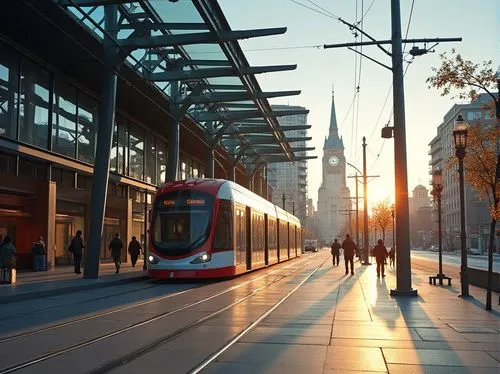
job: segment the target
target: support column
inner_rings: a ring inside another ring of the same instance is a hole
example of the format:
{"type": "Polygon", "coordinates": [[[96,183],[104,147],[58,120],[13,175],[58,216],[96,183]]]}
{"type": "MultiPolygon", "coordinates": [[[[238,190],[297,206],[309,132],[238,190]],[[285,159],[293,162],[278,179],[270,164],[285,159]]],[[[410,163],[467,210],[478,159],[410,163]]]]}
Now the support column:
{"type": "Polygon", "coordinates": [[[214,148],[209,148],[208,150],[205,171],[206,178],[214,178],[215,176],[215,167],[214,152],[214,148]]]}
{"type": "Polygon", "coordinates": [[[32,242],[37,241],[40,236],[42,236],[45,243],[47,252],[45,268],[53,270],[55,263],[55,232],[56,210],[56,183],[49,181],[38,181],[36,188],[36,204],[34,229],[32,233],[32,242]]]}
{"type": "Polygon", "coordinates": [[[409,228],[409,214],[406,147],[405,118],[404,87],[402,46],[400,3],[400,0],[391,0],[392,52],[393,90],[394,120],[394,145],[395,175],[396,219],[398,224],[396,228],[396,246],[397,250],[396,263],[397,268],[396,285],[396,289],[391,289],[391,295],[412,296],[417,296],[417,290],[412,288],[411,279],[410,241],[409,228]]]}
{"type": "Polygon", "coordinates": [[[171,93],[170,110],[173,116],[172,122],[169,127],[168,136],[168,152],[166,181],[173,181],[178,180],[179,166],[179,153],[180,125],[179,123],[180,119],[179,110],[175,102],[175,100],[179,94],[179,82],[174,80],[171,84],[171,93]]]}
{"type": "MultiPolygon", "coordinates": [[[[120,224],[120,233],[124,248],[121,255],[122,262],[129,262],[130,258],[128,251],[128,243],[130,242],[132,234],[133,216],[133,200],[129,198],[123,200],[123,206],[125,210],[125,214],[121,217],[120,224]]],[[[105,243],[105,245],[109,245],[109,243],[105,243]]]]}
{"type": "MultiPolygon", "coordinates": [[[[115,71],[111,68],[105,65],[102,86],[102,98],[101,102],[96,153],[92,183],[91,201],[90,206],[91,211],[90,216],[89,238],[85,252],[85,259],[84,278],[97,278],[99,270],[99,263],[101,240],[106,202],[109,173],[110,153],[112,143],[115,112],[117,79],[115,71]]],[[[117,34],[117,14],[118,10],[117,5],[107,5],[105,8],[105,29],[112,37],[116,38],[117,34]]],[[[103,42],[107,53],[112,54],[113,43],[105,33],[103,42]]]]}
{"type": "Polygon", "coordinates": [[[235,167],[234,165],[230,167],[229,174],[229,180],[235,182],[236,182],[236,165],[235,167]]]}

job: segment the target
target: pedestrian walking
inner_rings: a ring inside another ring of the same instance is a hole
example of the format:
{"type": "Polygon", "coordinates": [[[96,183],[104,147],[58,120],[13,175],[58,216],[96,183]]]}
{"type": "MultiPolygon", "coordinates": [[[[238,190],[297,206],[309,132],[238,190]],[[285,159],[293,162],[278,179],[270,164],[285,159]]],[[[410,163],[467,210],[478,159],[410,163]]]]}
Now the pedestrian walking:
{"type": "Polygon", "coordinates": [[[77,230],[75,237],[71,240],[71,243],[68,251],[73,253],[74,265],[74,272],[77,274],[81,274],[81,262],[82,258],[83,250],[86,247],[82,238],[82,232],[81,230],[77,230]]]}
{"type": "Polygon", "coordinates": [[[138,257],[142,249],[141,245],[137,240],[135,236],[132,236],[132,239],[128,247],[128,251],[131,257],[132,268],[133,266],[134,268],[138,258],[138,257]]]}
{"type": "Polygon", "coordinates": [[[351,238],[349,234],[346,234],[346,239],[343,241],[342,246],[344,253],[345,268],[346,270],[345,274],[348,274],[349,270],[349,262],[351,265],[351,275],[355,274],[354,273],[354,260],[353,262],[354,255],[357,250],[357,246],[351,238]]]}
{"type": "Polygon", "coordinates": [[[385,277],[385,260],[388,255],[387,249],[386,248],[382,239],[379,239],[377,244],[374,248],[373,252],[376,259],[377,267],[377,277],[381,277],[379,276],[385,277]]]}
{"type": "Polygon", "coordinates": [[[338,266],[339,264],[340,250],[341,246],[338,242],[337,239],[334,239],[334,241],[331,245],[331,252],[332,256],[333,266],[338,266]]]}
{"type": "Polygon", "coordinates": [[[390,266],[393,267],[395,266],[395,247],[393,246],[389,252],[390,266]]]}
{"type": "Polygon", "coordinates": [[[15,283],[16,275],[16,249],[11,239],[7,234],[4,238],[0,246],[0,283],[8,283],[10,284],[15,283]]]}
{"type": "Polygon", "coordinates": [[[43,236],[40,236],[38,240],[39,241],[34,242],[32,248],[32,253],[34,261],[34,270],[38,272],[39,271],[43,271],[47,269],[45,269],[46,259],[46,246],[43,240],[43,236]]]}
{"type": "Polygon", "coordinates": [[[111,250],[111,254],[114,261],[116,270],[115,273],[119,273],[119,271],[121,264],[121,251],[123,248],[123,243],[120,238],[120,234],[116,232],[115,236],[109,245],[109,249],[111,250]]]}

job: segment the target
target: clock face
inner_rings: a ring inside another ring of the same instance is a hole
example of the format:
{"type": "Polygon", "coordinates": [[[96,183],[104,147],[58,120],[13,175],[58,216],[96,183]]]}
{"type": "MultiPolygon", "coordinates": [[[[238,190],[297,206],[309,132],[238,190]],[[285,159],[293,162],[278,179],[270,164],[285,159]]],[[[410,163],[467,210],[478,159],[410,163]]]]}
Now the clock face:
{"type": "Polygon", "coordinates": [[[339,163],[339,158],[336,156],[330,156],[328,160],[328,163],[332,166],[337,166],[339,163]]]}

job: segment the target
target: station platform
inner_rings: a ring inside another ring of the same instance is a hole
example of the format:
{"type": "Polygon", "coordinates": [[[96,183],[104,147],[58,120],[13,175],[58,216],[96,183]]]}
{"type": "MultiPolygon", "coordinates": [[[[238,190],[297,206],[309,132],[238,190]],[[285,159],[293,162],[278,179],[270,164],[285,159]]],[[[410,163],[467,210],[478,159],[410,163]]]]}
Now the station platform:
{"type": "Polygon", "coordinates": [[[418,297],[391,297],[389,291],[396,286],[395,271],[388,267],[384,278],[376,278],[376,265],[362,266],[356,261],[355,276],[345,275],[342,257],[340,266],[332,267],[330,260],[302,287],[257,326],[208,367],[207,373],[319,373],[323,374],[346,373],[455,373],[500,373],[500,309],[497,302],[498,294],[493,294],[493,311],[484,310],[485,290],[470,286],[471,299],[459,299],[460,284],[458,279],[454,279],[453,287],[428,285],[429,271],[412,270],[413,286],[418,289],[418,297]]]}
{"type": "Polygon", "coordinates": [[[0,284],[0,304],[4,304],[9,303],[68,293],[80,290],[86,290],[110,286],[118,284],[143,280],[147,278],[147,273],[143,270],[143,261],[139,260],[134,268],[129,264],[122,264],[119,274],[115,274],[115,267],[114,263],[102,263],[100,267],[98,279],[83,279],[83,267],[82,274],[75,274],[73,266],[61,266],[51,270],[39,272],[29,271],[18,272],[16,278],[16,284],[0,284]]]}

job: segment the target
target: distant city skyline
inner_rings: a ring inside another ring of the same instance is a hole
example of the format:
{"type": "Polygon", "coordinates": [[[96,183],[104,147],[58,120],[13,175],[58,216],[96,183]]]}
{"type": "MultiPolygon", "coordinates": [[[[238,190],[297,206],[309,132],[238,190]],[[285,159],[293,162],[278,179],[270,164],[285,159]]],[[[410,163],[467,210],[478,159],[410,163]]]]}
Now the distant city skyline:
{"type": "MultiPolygon", "coordinates": [[[[347,27],[332,17],[314,11],[296,3],[300,3],[323,13],[315,4],[353,24],[356,19],[355,2],[317,0],[312,2],[287,0],[240,2],[221,0],[220,4],[233,30],[287,26],[287,32],[283,35],[245,40],[240,43],[251,65],[299,64],[296,71],[258,75],[257,78],[263,90],[302,89],[302,95],[269,100],[274,104],[300,105],[310,109],[308,123],[313,127],[308,131],[313,140],[308,144],[317,148],[308,154],[319,156],[317,160],[309,160],[309,196],[317,209],[317,191],[321,182],[321,163],[323,141],[328,132],[331,93],[333,84],[340,133],[344,141],[347,161],[362,169],[361,138],[366,135],[368,173],[382,176],[369,183],[368,191],[370,206],[379,200],[387,198],[394,202],[394,160],[393,139],[381,139],[380,129],[392,119],[392,76],[390,72],[365,58],[361,61],[361,75],[358,98],[353,101],[355,89],[355,58],[358,62],[356,72],[359,78],[359,59],[355,53],[346,49],[323,49],[323,45],[355,41],[354,37],[347,27]]],[[[425,81],[432,73],[431,68],[440,66],[439,54],[455,48],[465,58],[479,63],[484,60],[492,60],[498,66],[500,46],[500,3],[490,0],[473,3],[469,2],[419,0],[414,3],[408,38],[463,37],[463,42],[440,44],[434,48],[435,52],[417,58],[410,64],[405,79],[405,95],[409,194],[418,183],[427,186],[430,178],[428,171],[428,144],[436,134],[436,129],[449,109],[458,101],[449,96],[442,97],[437,89],[429,89],[425,81]],[[473,20],[481,20],[481,26],[473,25],[473,20]]],[[[376,39],[391,39],[390,2],[365,1],[363,29],[376,39]]],[[[362,52],[390,66],[390,58],[374,46],[364,48],[362,52]]],[[[406,34],[412,1],[401,1],[402,31],[406,34]]],[[[359,20],[361,2],[357,2],[359,20]]],[[[354,169],[347,168],[348,174],[354,173],[354,169]]],[[[354,191],[352,178],[349,187],[354,191]]],[[[411,60],[407,52],[404,59],[411,60]]],[[[412,47],[408,44],[406,52],[412,47]]]]}

